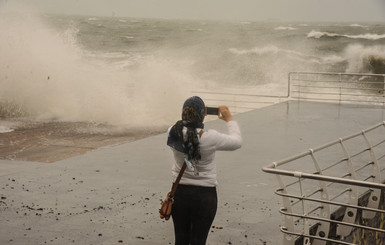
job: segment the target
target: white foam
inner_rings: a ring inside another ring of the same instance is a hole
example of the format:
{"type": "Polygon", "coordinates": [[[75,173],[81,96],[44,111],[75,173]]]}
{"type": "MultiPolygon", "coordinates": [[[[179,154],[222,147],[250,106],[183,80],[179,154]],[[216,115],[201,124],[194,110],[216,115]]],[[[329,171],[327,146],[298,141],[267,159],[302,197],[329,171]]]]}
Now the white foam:
{"type": "Polygon", "coordinates": [[[358,24],[352,24],[349,26],[353,27],[357,27],[366,28],[369,26],[366,26],[358,24]]]}
{"type": "Polygon", "coordinates": [[[138,126],[167,125],[177,120],[179,115],[174,112],[180,110],[180,106],[191,91],[191,85],[198,83],[179,61],[161,55],[149,57],[145,57],[140,65],[133,70],[118,70],[114,63],[109,63],[94,59],[77,44],[76,28],[70,27],[66,33],[60,33],[45,24],[38,17],[31,13],[27,15],[16,12],[9,12],[0,14],[0,52],[2,57],[0,61],[1,86],[0,97],[15,104],[22,106],[28,112],[38,118],[45,119],[55,119],[67,121],[89,121],[138,126]]]}
{"type": "Polygon", "coordinates": [[[339,36],[338,34],[326,32],[321,32],[312,30],[310,33],[308,33],[307,37],[310,38],[314,38],[318,39],[324,36],[332,37],[339,36]]]}
{"type": "Polygon", "coordinates": [[[8,127],[0,125],[0,133],[6,133],[14,131],[15,130],[8,127]]]}
{"type": "Polygon", "coordinates": [[[321,59],[323,64],[324,63],[333,64],[345,61],[345,58],[337,55],[328,55],[330,56],[322,57],[321,59]]]}
{"type": "Polygon", "coordinates": [[[379,35],[381,34],[373,34],[369,33],[357,35],[349,35],[341,34],[326,32],[321,32],[312,30],[307,36],[309,38],[314,38],[318,39],[322,37],[344,37],[353,39],[357,39],[376,40],[383,39],[385,38],[385,34],[379,35]]]}
{"type": "Polygon", "coordinates": [[[379,35],[381,34],[374,34],[366,33],[368,34],[354,35],[344,35],[344,36],[355,39],[359,39],[376,40],[383,39],[385,38],[385,34],[379,35]]]}
{"type": "Polygon", "coordinates": [[[300,57],[309,57],[309,56],[300,52],[294,51],[295,50],[282,49],[274,45],[266,45],[268,46],[260,47],[255,47],[251,49],[242,49],[244,50],[234,48],[230,48],[229,51],[230,52],[237,55],[253,54],[260,55],[266,55],[282,53],[293,57],[295,56],[300,57]]]}
{"type": "Polygon", "coordinates": [[[284,26],[280,26],[273,29],[276,30],[295,30],[298,29],[293,27],[287,26],[289,27],[284,26]]]}
{"type": "Polygon", "coordinates": [[[273,45],[269,45],[261,48],[260,47],[256,47],[252,49],[244,49],[230,48],[229,51],[234,54],[240,55],[249,54],[256,54],[261,55],[265,54],[276,53],[280,51],[281,50],[277,47],[273,45]]]}
{"type": "Polygon", "coordinates": [[[355,72],[368,73],[375,72],[372,69],[373,60],[377,60],[377,62],[382,62],[385,66],[385,45],[365,46],[358,44],[351,44],[345,49],[344,54],[344,58],[348,61],[348,66],[345,72],[355,72]]]}

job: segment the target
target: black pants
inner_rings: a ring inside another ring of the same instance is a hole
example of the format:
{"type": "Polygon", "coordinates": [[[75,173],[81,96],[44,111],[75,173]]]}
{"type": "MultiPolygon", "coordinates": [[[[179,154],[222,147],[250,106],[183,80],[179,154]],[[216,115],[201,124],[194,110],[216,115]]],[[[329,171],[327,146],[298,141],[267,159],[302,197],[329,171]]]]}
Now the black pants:
{"type": "Polygon", "coordinates": [[[175,194],[174,200],[175,200],[172,211],[172,218],[174,223],[175,241],[175,245],[205,245],[209,231],[217,211],[217,196],[216,187],[204,187],[185,185],[179,185],[175,194]]]}

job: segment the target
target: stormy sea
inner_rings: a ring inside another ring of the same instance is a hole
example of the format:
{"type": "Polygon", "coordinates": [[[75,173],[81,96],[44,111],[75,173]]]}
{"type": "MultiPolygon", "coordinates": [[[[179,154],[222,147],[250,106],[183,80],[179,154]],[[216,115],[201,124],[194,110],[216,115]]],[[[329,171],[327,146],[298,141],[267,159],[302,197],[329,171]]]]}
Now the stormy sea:
{"type": "MultiPolygon", "coordinates": [[[[232,91],[271,95],[285,94],[287,87],[287,76],[290,71],[302,71],[362,73],[385,74],[385,23],[298,23],[188,20],[148,19],[121,17],[108,17],[1,13],[0,18],[0,133],[7,134],[18,129],[31,129],[35,133],[37,128],[51,129],[51,134],[60,132],[58,138],[80,134],[95,134],[126,138],[133,135],[132,128],[138,135],[143,135],[161,132],[179,118],[182,102],[196,91],[232,91]]],[[[2,158],[13,158],[3,154],[2,158]]],[[[3,145],[10,143],[3,139],[3,145]]]]}

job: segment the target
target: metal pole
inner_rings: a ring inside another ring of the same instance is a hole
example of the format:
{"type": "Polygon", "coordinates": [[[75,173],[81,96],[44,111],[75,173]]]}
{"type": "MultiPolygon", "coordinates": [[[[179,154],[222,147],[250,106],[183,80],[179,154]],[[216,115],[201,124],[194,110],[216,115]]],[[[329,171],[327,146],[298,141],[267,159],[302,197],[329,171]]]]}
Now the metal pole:
{"type": "Polygon", "coordinates": [[[341,103],[342,97],[341,99],[342,95],[342,90],[341,86],[342,80],[342,75],[340,72],[339,77],[339,90],[340,94],[339,99],[339,104],[341,104],[341,103]]]}

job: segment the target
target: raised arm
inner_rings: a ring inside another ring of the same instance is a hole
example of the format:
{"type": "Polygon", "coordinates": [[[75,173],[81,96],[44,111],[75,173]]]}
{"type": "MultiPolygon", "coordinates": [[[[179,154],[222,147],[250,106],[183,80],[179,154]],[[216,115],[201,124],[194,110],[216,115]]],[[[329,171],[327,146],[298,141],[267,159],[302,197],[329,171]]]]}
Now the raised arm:
{"type": "Polygon", "coordinates": [[[226,121],[227,126],[228,130],[228,134],[218,134],[217,137],[218,137],[216,143],[216,150],[220,150],[227,151],[235,150],[240,148],[242,144],[242,139],[239,127],[237,122],[233,120],[231,113],[227,106],[219,106],[219,111],[220,113],[219,118],[225,121],[226,121]]]}

